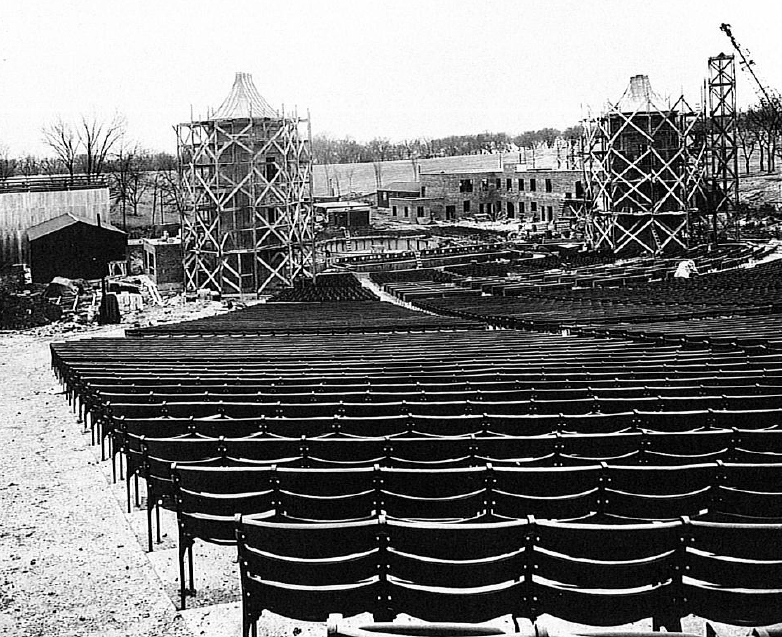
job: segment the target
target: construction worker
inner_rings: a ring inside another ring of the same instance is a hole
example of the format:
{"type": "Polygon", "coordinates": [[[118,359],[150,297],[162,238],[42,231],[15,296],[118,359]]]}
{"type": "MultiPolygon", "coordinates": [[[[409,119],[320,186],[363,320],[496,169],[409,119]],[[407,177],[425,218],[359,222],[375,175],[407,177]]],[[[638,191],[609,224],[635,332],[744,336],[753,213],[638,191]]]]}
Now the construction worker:
{"type": "Polygon", "coordinates": [[[680,262],[674,274],[674,278],[690,278],[691,275],[697,275],[701,274],[698,271],[694,261],[688,259],[680,262]]]}

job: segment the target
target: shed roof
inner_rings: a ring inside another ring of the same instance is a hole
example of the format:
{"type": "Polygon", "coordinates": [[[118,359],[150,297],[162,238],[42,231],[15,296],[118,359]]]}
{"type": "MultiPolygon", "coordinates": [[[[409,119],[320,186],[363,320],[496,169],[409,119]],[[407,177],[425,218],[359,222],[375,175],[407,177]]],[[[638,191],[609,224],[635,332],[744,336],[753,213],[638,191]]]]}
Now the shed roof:
{"type": "Polygon", "coordinates": [[[397,182],[393,182],[382,188],[380,190],[389,191],[408,192],[412,192],[416,193],[420,192],[421,186],[420,182],[404,182],[401,181],[397,182]]]}
{"type": "Polygon", "coordinates": [[[254,84],[250,73],[237,72],[230,93],[221,105],[208,119],[213,120],[218,120],[252,118],[269,118],[276,119],[280,116],[259,93],[254,84]]]}
{"type": "Polygon", "coordinates": [[[101,221],[100,223],[95,219],[78,216],[68,212],[31,227],[27,230],[28,239],[32,241],[44,236],[76,224],[81,223],[104,229],[108,231],[125,234],[122,230],[108,223],[101,221]]]}

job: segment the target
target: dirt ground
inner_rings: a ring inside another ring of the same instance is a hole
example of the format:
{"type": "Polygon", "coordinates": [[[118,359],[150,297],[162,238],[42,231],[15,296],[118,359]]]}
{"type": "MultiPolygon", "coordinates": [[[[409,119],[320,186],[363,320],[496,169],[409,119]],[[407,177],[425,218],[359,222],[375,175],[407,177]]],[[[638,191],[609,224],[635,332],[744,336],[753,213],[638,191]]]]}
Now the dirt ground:
{"type": "MultiPolygon", "coordinates": [[[[98,449],[90,446],[90,436],[78,422],[49,366],[49,344],[54,340],[123,334],[117,326],[78,328],[68,325],[39,328],[22,333],[0,333],[0,414],[0,446],[4,450],[0,467],[0,634],[23,637],[44,635],[75,636],[155,635],[176,637],[194,635],[173,605],[112,492],[110,462],[101,463],[98,449]]],[[[159,321],[186,315],[210,315],[220,310],[215,303],[190,309],[160,308],[149,314],[159,321]]]]}
{"type": "MultiPolygon", "coordinates": [[[[5,450],[0,475],[0,629],[4,634],[24,636],[51,635],[158,635],[183,636],[191,634],[162,590],[162,586],[125,521],[117,502],[109,494],[107,479],[89,445],[89,435],[78,425],[48,364],[48,337],[25,335],[3,335],[0,344],[0,381],[3,385],[0,445],[5,450]]],[[[110,333],[107,328],[96,333],[110,333]]]]}
{"type": "MultiPolygon", "coordinates": [[[[60,637],[238,637],[241,633],[240,590],[234,548],[195,543],[196,597],[188,601],[188,610],[179,612],[175,514],[163,510],[161,517],[162,541],[147,554],[145,496],[141,481],[140,504],[129,513],[125,510],[125,481],[113,482],[111,461],[101,459],[100,448],[90,444],[90,434],[77,419],[51,369],[49,348],[50,342],[75,338],[122,336],[125,327],[201,317],[225,311],[220,303],[204,303],[156,308],[127,318],[122,326],[87,327],[61,323],[22,332],[0,332],[0,445],[4,450],[0,464],[0,636],[33,637],[56,635],[60,637]]],[[[259,635],[325,636],[323,623],[308,624],[265,613],[259,635]]],[[[350,624],[372,621],[370,616],[358,616],[350,624]]]]}

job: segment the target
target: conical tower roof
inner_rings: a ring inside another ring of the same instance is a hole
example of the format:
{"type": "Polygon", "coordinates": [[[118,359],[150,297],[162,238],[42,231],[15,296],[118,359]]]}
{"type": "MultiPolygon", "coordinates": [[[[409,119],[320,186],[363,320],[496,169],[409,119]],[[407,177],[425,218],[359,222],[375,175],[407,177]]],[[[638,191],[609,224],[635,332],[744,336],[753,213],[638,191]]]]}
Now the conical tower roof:
{"type": "Polygon", "coordinates": [[[649,112],[663,110],[664,101],[659,95],[652,90],[648,75],[636,75],[631,77],[629,85],[620,99],[616,104],[615,109],[622,113],[649,112]]]}
{"type": "Polygon", "coordinates": [[[237,72],[230,94],[221,105],[208,119],[217,120],[251,118],[279,118],[279,115],[258,92],[249,73],[237,72]]]}

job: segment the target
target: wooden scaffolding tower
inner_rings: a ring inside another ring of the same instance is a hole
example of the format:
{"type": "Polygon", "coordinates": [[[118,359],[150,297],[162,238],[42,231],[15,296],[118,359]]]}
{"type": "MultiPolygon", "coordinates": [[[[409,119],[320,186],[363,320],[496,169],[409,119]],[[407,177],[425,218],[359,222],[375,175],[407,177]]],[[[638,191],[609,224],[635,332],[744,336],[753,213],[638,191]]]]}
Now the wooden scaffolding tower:
{"type": "Polygon", "coordinates": [[[705,151],[699,124],[702,120],[688,105],[683,96],[666,105],[651,89],[647,75],[633,76],[624,96],[601,116],[586,121],[587,150],[584,165],[589,191],[590,205],[585,212],[585,228],[588,242],[594,249],[609,249],[622,256],[671,254],[687,249],[689,237],[689,219],[703,190],[705,151]]]}
{"type": "Polygon", "coordinates": [[[277,288],[291,286],[296,278],[313,276],[313,240],[312,183],[309,119],[277,112],[259,95],[248,74],[238,72],[231,93],[220,108],[206,119],[177,125],[179,163],[188,209],[183,221],[185,288],[188,293],[208,288],[223,295],[268,294],[277,288]]]}

